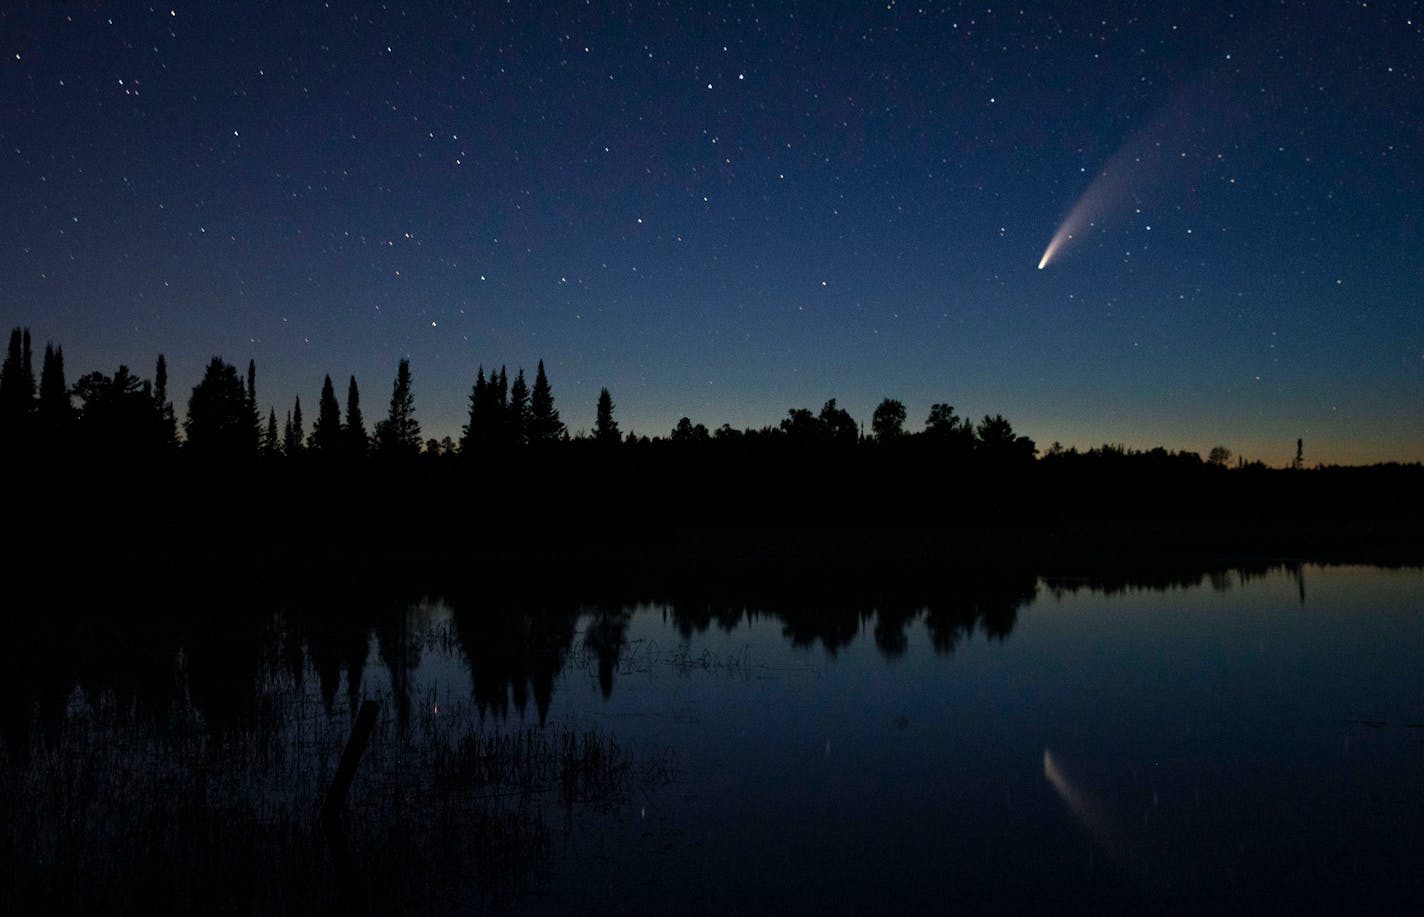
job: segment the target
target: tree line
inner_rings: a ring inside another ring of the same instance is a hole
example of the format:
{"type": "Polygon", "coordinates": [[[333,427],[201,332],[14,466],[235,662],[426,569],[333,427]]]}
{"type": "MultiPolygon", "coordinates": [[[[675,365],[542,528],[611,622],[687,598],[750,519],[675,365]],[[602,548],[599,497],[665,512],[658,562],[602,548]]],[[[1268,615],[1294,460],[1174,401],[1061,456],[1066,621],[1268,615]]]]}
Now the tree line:
{"type": "MultiPolygon", "coordinates": [[[[542,359],[530,386],[521,367],[511,379],[505,366],[488,371],[479,366],[468,399],[468,415],[458,440],[423,438],[416,412],[409,359],[399,360],[385,416],[368,431],[356,377],[349,376],[343,409],[330,374],[323,379],[314,419],[308,428],[299,396],[281,416],[270,403],[264,416],[258,402],[256,361],[249,360],[246,372],[214,355],[189,396],[181,425],[169,393],[165,356],[158,354],[151,379],[140,377],[123,364],[110,374],[94,370],[67,384],[62,347],[47,342],[36,379],[29,328],[13,328],[0,376],[0,449],[5,457],[75,453],[142,458],[180,454],[207,461],[255,458],[474,457],[513,448],[585,443],[600,446],[672,446],[777,444],[838,449],[864,444],[905,449],[913,444],[943,456],[982,459],[1013,466],[1040,457],[1037,445],[998,413],[976,421],[958,415],[949,403],[933,403],[920,431],[910,431],[905,404],[887,397],[872,412],[869,432],[832,398],[817,411],[792,407],[777,425],[740,429],[724,424],[714,430],[683,416],[665,437],[621,432],[609,389],[599,391],[592,431],[571,436],[560,415],[542,359]]],[[[1137,451],[1110,444],[1084,452],[1053,444],[1041,458],[1057,465],[1120,463],[1226,466],[1234,456],[1228,448],[1215,446],[1205,459],[1193,452],[1137,451]]]]}

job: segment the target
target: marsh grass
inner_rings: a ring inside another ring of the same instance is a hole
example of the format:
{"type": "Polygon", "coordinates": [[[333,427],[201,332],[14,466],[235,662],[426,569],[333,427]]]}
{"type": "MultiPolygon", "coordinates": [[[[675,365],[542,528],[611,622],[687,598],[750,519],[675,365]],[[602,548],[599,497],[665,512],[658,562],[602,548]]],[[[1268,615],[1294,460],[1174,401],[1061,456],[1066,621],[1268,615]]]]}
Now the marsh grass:
{"type": "MultiPolygon", "coordinates": [[[[186,693],[159,715],[118,701],[112,691],[73,692],[57,733],[31,734],[28,747],[0,772],[0,913],[220,914],[336,912],[343,888],[317,817],[319,804],[351,729],[352,713],[344,704],[330,710],[315,696],[311,678],[299,685],[288,669],[264,665],[238,715],[217,720],[206,717],[186,693]]],[[[560,725],[519,726],[483,721],[468,702],[436,701],[435,692],[413,690],[413,715],[401,725],[390,690],[373,694],[383,710],[341,818],[363,897],[373,913],[433,913],[506,909],[549,877],[557,832],[575,830],[574,813],[614,814],[635,793],[676,777],[669,755],[639,755],[603,734],[560,725]]]]}

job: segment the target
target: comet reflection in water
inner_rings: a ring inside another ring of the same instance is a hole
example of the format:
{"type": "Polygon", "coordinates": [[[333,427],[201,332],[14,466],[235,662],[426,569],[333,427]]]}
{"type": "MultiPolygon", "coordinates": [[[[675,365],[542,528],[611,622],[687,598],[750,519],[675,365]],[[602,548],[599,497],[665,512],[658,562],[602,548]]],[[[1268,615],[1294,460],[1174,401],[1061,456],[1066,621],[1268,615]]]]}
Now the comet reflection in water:
{"type": "Polygon", "coordinates": [[[1154,845],[1145,831],[1133,830],[1131,822],[1115,817],[1102,803],[1085,792],[1080,783],[1073,780],[1046,746],[1042,758],[1044,775],[1069,812],[1084,829],[1098,848],[1102,849],[1123,876],[1133,882],[1141,893],[1160,900],[1165,896],[1170,897],[1179,877],[1153,852],[1154,845]]]}
{"type": "Polygon", "coordinates": [[[1043,754],[1043,767],[1045,776],[1071,814],[1083,825],[1093,839],[1112,854],[1121,852],[1118,837],[1103,809],[1073,783],[1054,758],[1050,750],[1045,748],[1043,754]]]}

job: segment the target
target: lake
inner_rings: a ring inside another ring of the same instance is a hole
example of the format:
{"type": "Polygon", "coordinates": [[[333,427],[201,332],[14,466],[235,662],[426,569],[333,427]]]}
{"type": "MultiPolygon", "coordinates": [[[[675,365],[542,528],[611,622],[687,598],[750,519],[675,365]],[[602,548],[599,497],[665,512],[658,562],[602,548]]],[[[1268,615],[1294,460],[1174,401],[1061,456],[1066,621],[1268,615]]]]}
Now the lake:
{"type": "Polygon", "coordinates": [[[230,600],[217,596],[156,597],[152,614],[88,607],[36,607],[14,624],[6,653],[0,911],[339,912],[352,892],[379,913],[997,912],[1416,911],[1424,885],[1417,855],[1424,833],[1424,569],[1258,564],[1073,578],[999,569],[915,582],[689,582],[662,595],[486,590],[475,584],[230,600]],[[355,773],[337,837],[320,829],[316,815],[362,701],[380,704],[374,734],[355,773]]]}

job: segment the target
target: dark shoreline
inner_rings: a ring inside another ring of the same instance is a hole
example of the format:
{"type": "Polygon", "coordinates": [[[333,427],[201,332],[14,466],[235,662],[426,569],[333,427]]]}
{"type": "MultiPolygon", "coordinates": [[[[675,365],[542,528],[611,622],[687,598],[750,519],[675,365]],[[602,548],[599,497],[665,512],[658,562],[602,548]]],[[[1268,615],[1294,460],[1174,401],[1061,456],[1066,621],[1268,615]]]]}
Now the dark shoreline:
{"type": "Polygon", "coordinates": [[[130,466],[64,464],[4,468],[14,545],[6,557],[23,591],[88,592],[123,583],[191,589],[359,590],[365,581],[474,582],[509,593],[598,585],[610,593],[657,592],[684,582],[731,585],[738,582],[923,583],[1002,572],[1069,577],[1142,571],[1150,578],[1242,565],[1316,563],[1424,565],[1424,466],[1382,466],[1302,470],[1057,466],[1042,461],[1014,469],[936,461],[862,448],[844,453],[773,451],[672,460],[660,453],[578,451],[523,455],[519,461],[201,465],[183,461],[130,466]]]}

